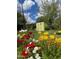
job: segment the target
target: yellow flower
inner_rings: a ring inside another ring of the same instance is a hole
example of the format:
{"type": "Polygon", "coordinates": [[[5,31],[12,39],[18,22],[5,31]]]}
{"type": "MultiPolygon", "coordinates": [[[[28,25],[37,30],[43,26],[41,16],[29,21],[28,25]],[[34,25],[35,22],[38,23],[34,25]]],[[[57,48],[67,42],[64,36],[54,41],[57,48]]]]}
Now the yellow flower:
{"type": "Polygon", "coordinates": [[[41,34],[40,38],[43,39],[43,36],[41,34]]]}
{"type": "Polygon", "coordinates": [[[41,35],[39,38],[39,40],[48,40],[48,36],[46,35],[41,35]]]}
{"type": "Polygon", "coordinates": [[[56,38],[55,41],[55,43],[61,43],[61,38],[56,38]]]}
{"type": "Polygon", "coordinates": [[[54,39],[55,37],[56,36],[52,34],[48,37],[51,39],[54,39]]]}
{"type": "Polygon", "coordinates": [[[45,35],[46,35],[50,34],[47,32],[42,33],[45,35]]]}
{"type": "Polygon", "coordinates": [[[56,44],[56,47],[60,48],[61,46],[61,38],[56,38],[54,43],[56,44]]]}
{"type": "Polygon", "coordinates": [[[25,34],[22,34],[23,37],[25,34]]]}
{"type": "Polygon", "coordinates": [[[43,36],[42,35],[38,38],[43,39],[43,36]]]}
{"type": "Polygon", "coordinates": [[[24,37],[22,36],[21,34],[20,38],[24,37]]]}
{"type": "Polygon", "coordinates": [[[48,36],[46,35],[43,36],[44,40],[48,40],[48,36]]]}
{"type": "Polygon", "coordinates": [[[43,36],[41,35],[38,39],[39,41],[43,41],[43,36]]]}
{"type": "Polygon", "coordinates": [[[24,38],[22,37],[26,34],[22,34],[21,33],[20,38],[24,38]]]}

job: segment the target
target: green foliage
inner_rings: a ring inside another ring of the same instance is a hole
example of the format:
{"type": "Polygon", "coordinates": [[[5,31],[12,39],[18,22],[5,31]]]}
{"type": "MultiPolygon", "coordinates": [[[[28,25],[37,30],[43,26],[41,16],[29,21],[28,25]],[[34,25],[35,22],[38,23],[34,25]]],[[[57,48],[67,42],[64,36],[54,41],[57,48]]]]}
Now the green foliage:
{"type": "Polygon", "coordinates": [[[17,24],[25,24],[26,22],[24,16],[19,13],[17,13],[17,24]]]}
{"type": "Polygon", "coordinates": [[[17,26],[18,28],[22,28],[25,29],[26,25],[26,21],[23,15],[20,14],[22,13],[17,13],[17,26]]]}
{"type": "Polygon", "coordinates": [[[51,44],[48,48],[47,43],[47,41],[42,41],[44,42],[39,43],[41,42],[37,43],[37,45],[42,47],[42,53],[41,51],[42,55],[42,59],[61,59],[61,48],[57,48],[55,44],[51,44]]]}
{"type": "Polygon", "coordinates": [[[58,19],[54,20],[54,28],[58,30],[61,30],[61,18],[59,17],[58,19]]]}
{"type": "Polygon", "coordinates": [[[45,28],[46,26],[46,30],[50,30],[53,29],[57,30],[61,29],[61,18],[59,17],[61,17],[59,12],[61,12],[59,11],[58,10],[58,5],[57,4],[53,2],[50,4],[48,4],[48,0],[45,1],[47,2],[42,2],[42,6],[43,5],[42,7],[43,11],[39,12],[44,15],[40,17],[37,19],[37,22],[45,22],[46,23],[45,28]],[[58,14],[59,13],[59,16],[58,14]]]}
{"type": "Polygon", "coordinates": [[[26,24],[26,27],[28,31],[31,30],[35,30],[36,28],[36,24],[26,24]]]}
{"type": "MultiPolygon", "coordinates": [[[[51,42],[53,43],[49,43],[51,44],[48,46],[48,42],[49,41],[45,40],[40,42],[35,42],[35,45],[39,47],[41,47],[41,49],[37,52],[41,54],[39,55],[43,58],[40,59],[61,59],[61,47],[57,47],[55,43],[51,42]]],[[[19,54],[21,54],[21,53],[23,49],[24,45],[29,44],[27,43],[32,42],[33,38],[31,38],[25,42],[19,45],[21,46],[17,47],[17,50],[18,56],[20,55],[20,57],[18,57],[19,58],[17,59],[21,59],[22,56],[19,54]]],[[[34,36],[34,39],[37,40],[38,40],[39,36],[38,32],[34,31],[30,31],[33,32],[34,36]]],[[[28,32],[25,32],[25,34],[28,34],[28,32]]],[[[51,33],[52,32],[53,34],[53,31],[48,32],[51,33]]],[[[32,56],[34,55],[33,53],[32,56]]],[[[22,32],[21,34],[23,34],[22,32]]],[[[54,30],[54,32],[55,32],[55,31],[54,30]]],[[[59,32],[59,31],[58,30],[58,32],[59,32]]],[[[44,32],[43,31],[43,33],[44,33],[44,32]]],[[[17,42],[17,44],[18,44],[18,43],[17,42]]]]}

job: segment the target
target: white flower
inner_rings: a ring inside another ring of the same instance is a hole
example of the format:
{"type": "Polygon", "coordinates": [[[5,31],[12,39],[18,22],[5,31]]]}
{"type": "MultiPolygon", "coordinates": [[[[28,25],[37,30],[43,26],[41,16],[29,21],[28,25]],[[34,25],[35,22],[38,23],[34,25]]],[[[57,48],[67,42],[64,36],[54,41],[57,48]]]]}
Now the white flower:
{"type": "Polygon", "coordinates": [[[29,47],[27,47],[26,50],[27,51],[29,52],[29,47]]]}
{"type": "Polygon", "coordinates": [[[20,30],[19,32],[24,32],[24,30],[20,30]]]}
{"type": "Polygon", "coordinates": [[[23,32],[21,30],[18,32],[23,32]]]}
{"type": "Polygon", "coordinates": [[[35,59],[41,59],[40,55],[38,58],[35,59]]]}
{"type": "Polygon", "coordinates": [[[23,29],[18,32],[26,32],[28,30],[23,30],[23,29]]]}
{"type": "Polygon", "coordinates": [[[38,53],[35,55],[35,59],[36,58],[40,57],[38,53]]]}
{"type": "Polygon", "coordinates": [[[35,47],[33,51],[31,52],[36,53],[37,51],[38,49],[39,51],[39,47],[35,47]]]}
{"type": "Polygon", "coordinates": [[[33,50],[32,53],[36,53],[36,50],[33,50]]]}
{"type": "Polygon", "coordinates": [[[41,58],[38,53],[35,55],[35,58],[37,59],[41,59],[41,58]]]}
{"type": "Polygon", "coordinates": [[[38,40],[35,41],[38,42],[38,40]]]}
{"type": "Polygon", "coordinates": [[[26,29],[25,32],[27,31],[26,29]]]}
{"type": "Polygon", "coordinates": [[[34,59],[32,56],[28,58],[26,59],[34,59]]]}
{"type": "Polygon", "coordinates": [[[33,42],[28,43],[31,44],[33,42]]]}
{"type": "Polygon", "coordinates": [[[35,42],[35,39],[32,40],[35,42]]]}
{"type": "Polygon", "coordinates": [[[38,42],[38,40],[33,39],[33,42],[38,42]]]}
{"type": "Polygon", "coordinates": [[[39,47],[35,47],[34,50],[37,50],[35,51],[39,50],[39,47]]]}
{"type": "Polygon", "coordinates": [[[34,59],[31,55],[30,59],[34,59]]]}

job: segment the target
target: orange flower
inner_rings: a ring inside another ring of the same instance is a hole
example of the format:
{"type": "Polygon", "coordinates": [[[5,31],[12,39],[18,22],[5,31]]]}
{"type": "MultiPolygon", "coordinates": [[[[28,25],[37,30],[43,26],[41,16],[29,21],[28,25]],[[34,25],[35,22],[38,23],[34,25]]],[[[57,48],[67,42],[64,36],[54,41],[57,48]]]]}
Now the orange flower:
{"type": "Polygon", "coordinates": [[[48,35],[44,35],[43,39],[46,40],[48,40],[48,35]]]}
{"type": "Polygon", "coordinates": [[[38,39],[39,41],[43,41],[43,36],[41,35],[38,39]]]}

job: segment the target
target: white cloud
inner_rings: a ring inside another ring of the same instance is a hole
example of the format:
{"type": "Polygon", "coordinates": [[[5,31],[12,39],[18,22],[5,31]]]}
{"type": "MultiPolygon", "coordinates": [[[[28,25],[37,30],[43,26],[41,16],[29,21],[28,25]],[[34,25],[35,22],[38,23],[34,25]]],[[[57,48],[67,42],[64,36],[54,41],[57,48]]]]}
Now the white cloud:
{"type": "Polygon", "coordinates": [[[25,18],[27,22],[27,24],[35,23],[37,21],[33,20],[30,16],[30,13],[24,13],[25,18]]]}
{"type": "MultiPolygon", "coordinates": [[[[26,10],[30,8],[34,5],[35,5],[35,2],[31,0],[25,0],[23,4],[23,9],[26,10]]],[[[17,10],[20,11],[22,10],[22,7],[21,2],[20,4],[17,0],[17,10]]]]}
{"type": "MultiPolygon", "coordinates": [[[[52,0],[35,0],[35,1],[38,5],[39,9],[40,12],[44,11],[42,7],[43,7],[42,3],[45,3],[47,1],[47,5],[48,3],[50,5],[52,2],[52,0]]],[[[55,1],[56,0],[54,0],[54,1],[55,1]]]]}
{"type": "MultiPolygon", "coordinates": [[[[36,5],[34,4],[36,3],[31,0],[25,0],[23,4],[23,9],[26,10],[30,8],[34,5],[36,5]]],[[[28,24],[37,22],[31,18],[30,15],[32,13],[28,12],[30,13],[24,13],[25,18],[28,24]]],[[[17,11],[21,11],[22,10],[22,6],[18,1],[17,3],[17,11]]]]}
{"type": "Polygon", "coordinates": [[[22,6],[18,1],[17,4],[17,11],[19,11],[20,12],[22,8],[22,6]]]}
{"type": "Polygon", "coordinates": [[[37,14],[35,17],[35,19],[40,18],[38,17],[44,16],[42,14],[38,13],[37,14]]]}
{"type": "MultiPolygon", "coordinates": [[[[35,1],[38,5],[39,6],[41,7],[42,6],[42,2],[45,3],[47,1],[47,4],[51,4],[52,2],[52,0],[36,0],[35,1]]],[[[54,0],[54,1],[55,1],[56,0],[54,0]]]]}
{"type": "MultiPolygon", "coordinates": [[[[36,3],[31,0],[25,0],[23,4],[23,9],[26,10],[30,8],[34,5],[36,5],[34,4],[36,3]]],[[[35,22],[30,16],[31,13],[24,13],[25,18],[27,22],[27,24],[35,23],[35,22]]],[[[18,1],[17,4],[17,11],[21,12],[20,11],[22,10],[22,6],[18,1]]]]}
{"type": "Polygon", "coordinates": [[[31,0],[25,0],[23,4],[23,9],[25,10],[30,8],[34,5],[36,5],[34,4],[36,3],[31,0]]]}

